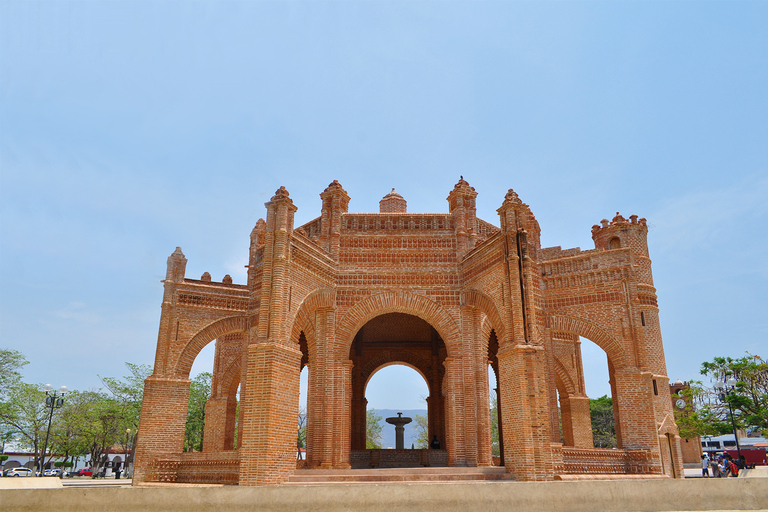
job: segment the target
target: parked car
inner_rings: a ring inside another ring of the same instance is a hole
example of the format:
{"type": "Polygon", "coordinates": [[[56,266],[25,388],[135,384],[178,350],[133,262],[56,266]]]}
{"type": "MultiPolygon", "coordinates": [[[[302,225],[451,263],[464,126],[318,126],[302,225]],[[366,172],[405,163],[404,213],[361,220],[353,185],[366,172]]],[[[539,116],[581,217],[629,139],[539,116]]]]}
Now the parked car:
{"type": "Polygon", "coordinates": [[[73,474],[76,476],[92,476],[93,474],[92,470],[89,468],[82,468],[73,474]]]}
{"type": "Polygon", "coordinates": [[[62,478],[68,476],[67,472],[65,470],[59,469],[47,469],[43,472],[43,476],[49,477],[49,476],[62,478]]]}
{"type": "Polygon", "coordinates": [[[17,468],[12,468],[5,471],[4,475],[8,477],[32,477],[37,476],[35,472],[28,468],[24,467],[15,467],[17,468]]]}

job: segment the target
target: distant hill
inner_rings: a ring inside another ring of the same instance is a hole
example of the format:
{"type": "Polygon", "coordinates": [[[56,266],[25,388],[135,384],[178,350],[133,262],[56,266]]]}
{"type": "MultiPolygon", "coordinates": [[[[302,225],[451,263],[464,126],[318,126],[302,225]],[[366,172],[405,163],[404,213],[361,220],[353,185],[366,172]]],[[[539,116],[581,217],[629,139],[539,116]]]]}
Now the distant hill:
{"type": "Polygon", "coordinates": [[[396,417],[398,412],[402,412],[404,417],[409,417],[414,420],[405,426],[404,439],[404,448],[411,448],[411,445],[416,443],[417,435],[414,428],[416,424],[415,419],[415,415],[427,416],[427,409],[415,410],[374,409],[377,415],[381,416],[382,431],[383,437],[382,448],[395,448],[395,426],[388,423],[384,420],[389,417],[396,417]]]}

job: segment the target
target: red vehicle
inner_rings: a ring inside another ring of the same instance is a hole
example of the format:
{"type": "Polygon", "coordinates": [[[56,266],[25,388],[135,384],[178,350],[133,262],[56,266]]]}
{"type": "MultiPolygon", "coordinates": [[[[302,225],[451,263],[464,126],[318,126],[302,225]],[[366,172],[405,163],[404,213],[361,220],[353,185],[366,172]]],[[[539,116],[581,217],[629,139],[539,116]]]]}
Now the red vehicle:
{"type": "MultiPolygon", "coordinates": [[[[748,466],[759,465],[768,465],[766,451],[764,448],[741,448],[741,455],[743,455],[748,466]]],[[[737,450],[727,449],[723,451],[729,454],[734,460],[738,460],[738,454],[737,450]]]]}
{"type": "Polygon", "coordinates": [[[75,472],[74,475],[79,476],[92,476],[93,474],[92,470],[89,468],[82,468],[75,472]]]}

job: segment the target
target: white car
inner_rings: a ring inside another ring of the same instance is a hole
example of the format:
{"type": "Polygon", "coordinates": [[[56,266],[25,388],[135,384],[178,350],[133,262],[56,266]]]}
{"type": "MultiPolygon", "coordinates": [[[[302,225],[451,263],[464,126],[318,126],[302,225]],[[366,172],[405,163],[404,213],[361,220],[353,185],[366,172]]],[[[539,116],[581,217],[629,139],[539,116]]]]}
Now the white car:
{"type": "Polygon", "coordinates": [[[36,473],[30,469],[25,467],[17,467],[5,471],[5,476],[10,477],[35,477],[36,473]]]}
{"type": "Polygon", "coordinates": [[[47,469],[43,472],[43,476],[48,477],[58,477],[62,478],[68,476],[68,474],[66,471],[59,469],[47,469]]]}

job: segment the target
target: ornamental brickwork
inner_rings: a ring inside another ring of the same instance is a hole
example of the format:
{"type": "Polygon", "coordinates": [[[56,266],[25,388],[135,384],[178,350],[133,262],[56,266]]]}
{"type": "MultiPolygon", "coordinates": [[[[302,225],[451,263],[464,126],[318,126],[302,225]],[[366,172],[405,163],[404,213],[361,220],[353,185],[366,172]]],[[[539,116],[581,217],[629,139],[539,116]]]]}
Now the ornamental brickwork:
{"type": "Polygon", "coordinates": [[[241,485],[279,485],[295,472],[300,370],[308,367],[307,468],[347,469],[359,463],[377,465],[383,456],[365,450],[366,383],[377,370],[391,364],[405,364],[420,373],[427,384],[429,438],[437,434],[442,450],[434,456],[400,457],[421,465],[439,462],[452,466],[492,466],[488,366],[497,376],[502,463],[516,479],[544,481],[581,475],[683,476],[681,446],[673,413],[646,237],[646,220],[618,215],[592,227],[593,250],[541,248],[539,225],[529,207],[510,189],[499,208],[499,227],[476,217],[476,191],[462,177],[448,196],[448,213],[408,213],[406,200],[393,190],[380,201],[380,213],[349,213],[349,196],[336,180],[323,191],[320,217],[294,228],[296,207],[282,186],[267,204],[267,219],[259,219],[251,234],[247,284],[234,284],[229,276],[215,283],[207,273],[199,280],[185,277],[186,258],[179,247],[168,259],[154,372],[146,381],[135,463],[134,482],[155,481],[237,483],[241,485]],[[581,337],[598,344],[607,354],[618,444],[616,450],[594,449],[580,350],[581,337]],[[215,340],[216,346],[211,398],[207,403],[203,453],[182,454],[192,364],[202,348],[215,340]]]}

